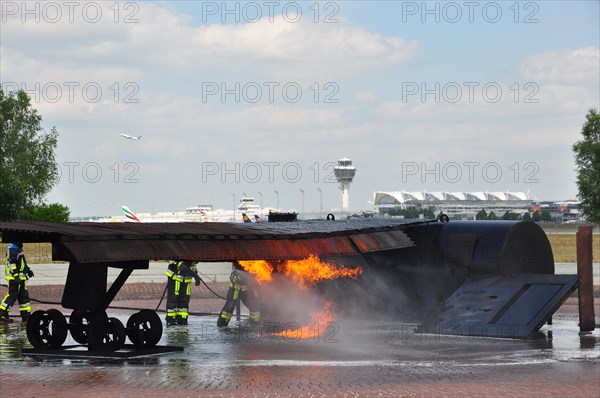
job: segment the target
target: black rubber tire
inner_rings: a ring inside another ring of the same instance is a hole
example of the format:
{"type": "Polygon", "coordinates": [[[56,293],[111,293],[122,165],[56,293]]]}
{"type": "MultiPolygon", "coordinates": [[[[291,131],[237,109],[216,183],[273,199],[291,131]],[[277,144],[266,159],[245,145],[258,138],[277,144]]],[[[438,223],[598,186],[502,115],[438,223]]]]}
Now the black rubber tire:
{"type": "Polygon", "coordinates": [[[74,310],[69,318],[69,330],[71,335],[76,342],[80,344],[87,344],[89,340],[88,335],[89,320],[86,315],[86,312],[82,310],[74,310]]]}
{"type": "Polygon", "coordinates": [[[127,322],[127,334],[131,342],[137,347],[143,344],[143,346],[147,348],[153,347],[161,340],[163,329],[162,321],[155,311],[144,309],[132,315],[127,322]],[[140,338],[144,340],[140,342],[140,338]]]}
{"type": "Polygon", "coordinates": [[[98,319],[92,322],[89,328],[89,349],[97,351],[116,351],[122,348],[125,343],[125,329],[121,321],[116,318],[110,317],[98,319]]]}
{"type": "Polygon", "coordinates": [[[89,344],[89,328],[92,322],[96,320],[108,318],[105,311],[96,311],[94,312],[75,309],[69,318],[69,330],[74,340],[80,344],[89,344]]]}
{"type": "Polygon", "coordinates": [[[38,310],[34,312],[29,319],[26,327],[28,340],[33,347],[41,349],[55,349],[60,348],[65,341],[68,333],[68,328],[66,320],[63,314],[59,311],[55,309],[51,309],[47,311],[38,310]]]}
{"type": "Polygon", "coordinates": [[[45,311],[41,310],[37,310],[32,313],[28,319],[26,327],[27,338],[31,345],[35,348],[45,348],[45,346],[40,340],[38,329],[39,329],[42,317],[45,315],[45,311]]]}

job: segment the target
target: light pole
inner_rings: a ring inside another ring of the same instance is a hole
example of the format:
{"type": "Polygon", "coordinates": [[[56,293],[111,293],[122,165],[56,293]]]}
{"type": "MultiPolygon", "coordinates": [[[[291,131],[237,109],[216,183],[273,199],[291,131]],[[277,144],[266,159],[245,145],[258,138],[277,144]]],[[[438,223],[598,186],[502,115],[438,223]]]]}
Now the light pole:
{"type": "Polygon", "coordinates": [[[277,209],[279,212],[279,192],[276,190],[274,190],[274,192],[277,196],[277,209]]]}
{"type": "Polygon", "coordinates": [[[303,214],[304,212],[304,191],[303,189],[299,189],[299,190],[301,194],[302,202],[302,207],[301,207],[303,214]]]}
{"type": "Polygon", "coordinates": [[[320,213],[323,213],[323,200],[322,189],[320,188],[315,188],[319,191],[320,197],[320,213]]]}
{"type": "Polygon", "coordinates": [[[233,200],[233,219],[235,222],[235,215],[236,217],[235,210],[235,193],[231,193],[233,200]]]}
{"type": "Polygon", "coordinates": [[[262,192],[258,192],[258,194],[260,197],[260,207],[262,213],[263,210],[263,197],[262,192]]]}

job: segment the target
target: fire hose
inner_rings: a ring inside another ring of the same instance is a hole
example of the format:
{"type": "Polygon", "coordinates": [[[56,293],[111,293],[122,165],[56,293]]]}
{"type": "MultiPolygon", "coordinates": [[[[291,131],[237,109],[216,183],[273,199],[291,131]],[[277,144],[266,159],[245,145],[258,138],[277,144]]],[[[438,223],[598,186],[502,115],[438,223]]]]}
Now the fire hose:
{"type": "MultiPolygon", "coordinates": [[[[47,301],[34,298],[30,296],[30,301],[40,304],[53,305],[63,305],[59,302],[47,301]]],[[[160,310],[159,308],[163,300],[167,290],[167,286],[165,286],[160,300],[155,310],[157,312],[165,312],[164,310],[160,310]]],[[[108,309],[109,308],[115,309],[132,310],[139,310],[139,308],[120,306],[115,306],[109,305],[108,309]]],[[[221,299],[226,300],[227,299],[221,296],[213,290],[201,279],[201,281],[209,291],[217,297],[221,299]]],[[[190,312],[191,315],[219,315],[218,313],[206,312],[190,312]]],[[[0,286],[9,288],[7,284],[1,283],[0,286]]]]}
{"type": "MultiPolygon", "coordinates": [[[[209,287],[206,283],[201,277],[200,280],[208,290],[212,293],[217,297],[224,300],[228,300],[226,298],[221,296],[209,287]]],[[[168,288],[168,284],[166,284],[164,289],[160,300],[156,308],[156,310],[157,312],[163,300],[165,295],[168,288]]]]}

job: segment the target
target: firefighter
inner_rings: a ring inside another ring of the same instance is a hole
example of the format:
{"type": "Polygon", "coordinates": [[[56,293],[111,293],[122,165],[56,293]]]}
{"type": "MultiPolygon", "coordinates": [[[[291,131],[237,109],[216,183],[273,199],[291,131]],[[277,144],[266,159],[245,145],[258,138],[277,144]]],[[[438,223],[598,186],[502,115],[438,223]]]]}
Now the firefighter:
{"type": "Polygon", "coordinates": [[[20,314],[23,321],[27,321],[31,313],[31,307],[29,295],[26,285],[26,281],[30,278],[34,276],[34,274],[27,264],[25,256],[22,249],[23,243],[11,243],[8,247],[6,252],[5,273],[5,278],[8,283],[8,292],[4,297],[0,305],[0,320],[10,321],[9,315],[10,309],[17,299],[19,303],[20,314]]]}
{"type": "Polygon", "coordinates": [[[252,282],[249,274],[241,270],[241,266],[235,260],[230,278],[229,289],[227,295],[227,300],[221,311],[217,322],[217,326],[227,326],[232,317],[238,298],[249,310],[250,323],[255,325],[260,322],[260,312],[258,308],[258,302],[259,294],[256,286],[252,282]]]}
{"type": "Polygon", "coordinates": [[[169,262],[166,274],[168,278],[167,285],[168,292],[166,306],[166,325],[188,325],[188,308],[190,300],[191,284],[193,278],[196,286],[200,285],[201,281],[197,271],[197,263],[190,261],[173,260],[169,262]]]}

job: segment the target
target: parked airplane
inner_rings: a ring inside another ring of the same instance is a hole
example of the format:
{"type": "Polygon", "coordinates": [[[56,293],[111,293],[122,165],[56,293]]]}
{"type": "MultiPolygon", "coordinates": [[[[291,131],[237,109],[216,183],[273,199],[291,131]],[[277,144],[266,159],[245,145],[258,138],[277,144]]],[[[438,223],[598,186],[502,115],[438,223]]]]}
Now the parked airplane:
{"type": "MultiPolygon", "coordinates": [[[[126,218],[139,222],[207,222],[209,219],[206,213],[206,208],[196,207],[187,208],[185,212],[173,213],[159,213],[154,215],[152,214],[142,213],[138,217],[128,206],[124,205],[120,207],[126,218]]],[[[111,221],[116,221],[116,219],[112,217],[111,221]]]]}
{"type": "MultiPolygon", "coordinates": [[[[249,216],[245,213],[242,213],[242,216],[244,223],[253,223],[253,222],[249,216]]],[[[254,223],[259,223],[263,222],[263,219],[259,216],[256,213],[254,216],[255,220],[254,223]]]]}
{"type": "Polygon", "coordinates": [[[134,140],[141,140],[141,135],[139,136],[133,136],[126,134],[122,133],[121,136],[127,139],[134,140]]]}
{"type": "Polygon", "coordinates": [[[130,219],[138,222],[142,222],[127,206],[123,205],[121,208],[126,217],[130,219]]]}

